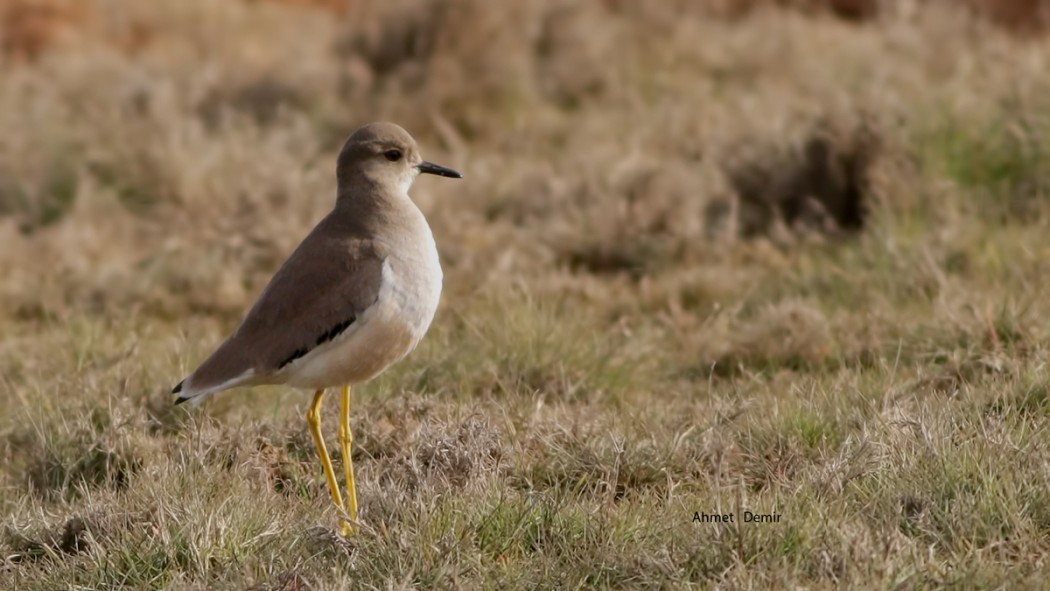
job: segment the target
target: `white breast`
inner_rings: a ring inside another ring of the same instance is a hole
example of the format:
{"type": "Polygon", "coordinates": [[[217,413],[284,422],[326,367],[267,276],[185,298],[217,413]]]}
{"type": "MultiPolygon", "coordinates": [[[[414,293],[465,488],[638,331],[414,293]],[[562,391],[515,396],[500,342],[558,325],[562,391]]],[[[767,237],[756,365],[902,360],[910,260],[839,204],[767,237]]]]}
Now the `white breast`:
{"type": "Polygon", "coordinates": [[[395,249],[383,267],[383,281],[380,292],[380,300],[387,298],[399,308],[401,317],[418,342],[430,326],[439,303],[443,277],[436,246],[431,232],[425,223],[416,243],[419,248],[399,250],[395,249]]]}

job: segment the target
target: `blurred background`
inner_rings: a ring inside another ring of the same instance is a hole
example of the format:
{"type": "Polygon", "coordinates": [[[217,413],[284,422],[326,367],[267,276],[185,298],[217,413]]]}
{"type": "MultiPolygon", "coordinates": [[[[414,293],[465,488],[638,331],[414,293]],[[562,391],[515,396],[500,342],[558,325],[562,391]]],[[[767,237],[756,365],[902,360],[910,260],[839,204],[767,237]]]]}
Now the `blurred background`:
{"type": "Polygon", "coordinates": [[[236,318],[299,238],[333,204],[334,154],[354,127],[373,120],[395,120],[419,138],[429,158],[466,170],[468,183],[419,183],[415,195],[435,227],[450,276],[450,301],[487,283],[543,276],[535,291],[604,290],[622,280],[690,281],[669,269],[718,276],[698,289],[729,293],[741,272],[733,253],[775,245],[757,256],[780,257],[785,245],[861,232],[886,209],[943,211],[940,180],[972,185],[1002,175],[1037,173],[1044,154],[1032,129],[1045,124],[1036,104],[1046,95],[1043,29],[1048,3],[1035,0],[910,1],[846,0],[717,0],[661,3],[544,1],[501,6],[466,0],[359,2],[339,0],[273,0],[160,2],[5,0],[0,5],[0,127],[0,219],[3,310],[16,317],[61,317],[77,307],[175,317],[190,311],[236,318]]]}
{"type": "Polygon", "coordinates": [[[1043,0],[530,0],[0,0],[0,505],[4,510],[0,588],[216,588],[221,580],[260,589],[435,586],[614,587],[693,583],[816,588],[1018,584],[1040,589],[1050,553],[1050,379],[1045,366],[1050,317],[1050,2],[1043,0]],[[415,354],[357,393],[355,458],[365,521],[387,534],[320,543],[303,531],[334,520],[302,418],[304,397],[282,388],[230,392],[195,412],[171,409],[170,389],[232,330],[281,262],[334,203],[336,153],[356,126],[394,120],[416,137],[426,158],[464,172],[462,182],[420,178],[411,192],[433,227],[445,271],[445,290],[434,326],[415,354]],[[692,513],[732,507],[785,514],[775,527],[693,528],[692,513]]]}

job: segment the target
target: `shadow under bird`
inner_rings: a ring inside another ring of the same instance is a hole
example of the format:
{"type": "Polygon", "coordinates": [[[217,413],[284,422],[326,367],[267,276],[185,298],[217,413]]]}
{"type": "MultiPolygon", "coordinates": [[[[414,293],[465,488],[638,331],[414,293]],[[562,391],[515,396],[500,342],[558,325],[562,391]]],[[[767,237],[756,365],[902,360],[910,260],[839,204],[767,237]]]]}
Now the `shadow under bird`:
{"type": "Polygon", "coordinates": [[[351,456],[352,437],[349,423],[351,386],[370,380],[414,349],[430,326],[439,302],[443,276],[435,242],[426,219],[407,194],[412,182],[422,173],[462,179],[460,172],[422,160],[413,137],[393,123],[373,123],[356,130],[343,146],[337,161],[337,195],[335,207],[310,233],[277,272],[237,329],[193,372],[172,390],[180,395],[176,404],[191,400],[197,402],[210,395],[238,386],[282,384],[315,392],[306,417],[319,454],[333,501],[344,511],[343,534],[352,533],[358,521],[358,506],[351,456]],[[348,497],[344,503],[320,428],[320,411],[326,387],[342,387],[342,398],[338,435],[344,466],[348,497]]]}

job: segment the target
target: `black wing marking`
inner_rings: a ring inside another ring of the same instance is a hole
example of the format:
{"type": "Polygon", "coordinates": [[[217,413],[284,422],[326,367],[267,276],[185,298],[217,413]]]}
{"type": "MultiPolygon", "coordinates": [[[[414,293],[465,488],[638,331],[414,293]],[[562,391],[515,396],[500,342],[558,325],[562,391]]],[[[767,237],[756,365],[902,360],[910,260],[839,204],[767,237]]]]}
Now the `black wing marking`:
{"type": "Polygon", "coordinates": [[[282,369],[287,365],[304,356],[315,348],[320,346],[325,343],[332,340],[342,333],[356,321],[356,316],[352,316],[348,319],[338,323],[320,335],[316,340],[315,344],[311,346],[300,346],[278,365],[278,369],[282,369]]]}

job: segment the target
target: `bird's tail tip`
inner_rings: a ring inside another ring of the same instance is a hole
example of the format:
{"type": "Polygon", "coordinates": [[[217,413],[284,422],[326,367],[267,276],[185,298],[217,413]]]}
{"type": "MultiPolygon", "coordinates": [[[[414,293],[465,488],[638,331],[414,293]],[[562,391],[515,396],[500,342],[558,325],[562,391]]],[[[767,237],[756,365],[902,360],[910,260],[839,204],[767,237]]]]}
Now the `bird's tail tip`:
{"type": "Polygon", "coordinates": [[[190,401],[193,406],[197,406],[201,401],[202,397],[202,393],[198,392],[194,392],[192,388],[185,392],[184,386],[187,380],[183,380],[170,390],[172,394],[180,394],[175,401],[173,405],[178,406],[190,401]]]}
{"type": "Polygon", "coordinates": [[[201,386],[195,374],[183,380],[172,389],[172,394],[179,394],[174,405],[180,405],[189,401],[194,406],[198,405],[211,395],[248,382],[254,375],[254,371],[250,369],[235,377],[218,384],[201,386]]]}
{"type": "Polygon", "coordinates": [[[209,396],[206,394],[195,393],[193,394],[184,394],[178,397],[174,402],[174,406],[180,406],[189,401],[189,407],[197,407],[209,396]]]}

